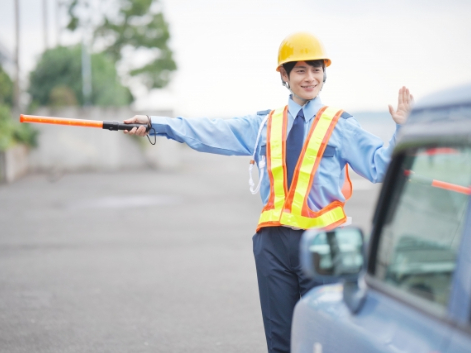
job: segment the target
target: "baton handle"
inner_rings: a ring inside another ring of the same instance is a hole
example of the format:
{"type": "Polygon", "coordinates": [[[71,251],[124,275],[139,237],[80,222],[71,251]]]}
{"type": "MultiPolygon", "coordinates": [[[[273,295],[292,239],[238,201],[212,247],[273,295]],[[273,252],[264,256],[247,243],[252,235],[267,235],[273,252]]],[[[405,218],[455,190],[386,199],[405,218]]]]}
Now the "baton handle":
{"type": "Polygon", "coordinates": [[[129,131],[134,127],[138,128],[142,126],[146,127],[146,129],[147,133],[150,129],[150,126],[147,124],[127,124],[115,122],[104,121],[103,123],[103,127],[101,128],[106,129],[112,131],[125,130],[129,131]]]}

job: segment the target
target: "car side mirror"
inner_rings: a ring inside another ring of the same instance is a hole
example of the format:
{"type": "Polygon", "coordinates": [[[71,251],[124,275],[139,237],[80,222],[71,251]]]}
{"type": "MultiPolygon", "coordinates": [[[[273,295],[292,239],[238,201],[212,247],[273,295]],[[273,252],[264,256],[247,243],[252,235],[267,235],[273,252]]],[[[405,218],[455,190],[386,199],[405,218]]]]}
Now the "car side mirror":
{"type": "Polygon", "coordinates": [[[365,262],[364,237],[360,228],[349,226],[351,227],[337,228],[332,230],[312,229],[305,232],[302,236],[300,254],[302,268],[306,275],[312,278],[316,277],[326,279],[330,282],[338,281],[342,279],[351,280],[356,279],[364,267],[365,262]]]}
{"type": "Polygon", "coordinates": [[[327,230],[314,229],[306,231],[303,235],[301,241],[300,257],[302,269],[308,277],[322,279],[329,283],[343,281],[343,298],[346,305],[352,313],[356,313],[361,309],[366,298],[366,285],[363,278],[360,275],[366,267],[366,253],[363,233],[360,228],[351,226],[327,231],[327,230]]]}

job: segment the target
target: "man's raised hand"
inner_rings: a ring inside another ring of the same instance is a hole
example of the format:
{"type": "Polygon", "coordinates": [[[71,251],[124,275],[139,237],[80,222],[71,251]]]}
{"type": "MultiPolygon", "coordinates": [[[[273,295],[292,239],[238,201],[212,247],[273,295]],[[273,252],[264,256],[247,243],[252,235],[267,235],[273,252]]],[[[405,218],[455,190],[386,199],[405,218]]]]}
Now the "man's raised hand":
{"type": "Polygon", "coordinates": [[[408,89],[404,86],[399,90],[398,99],[398,105],[396,110],[389,104],[389,111],[394,121],[398,124],[404,124],[407,120],[409,114],[412,108],[413,98],[408,89]]]}

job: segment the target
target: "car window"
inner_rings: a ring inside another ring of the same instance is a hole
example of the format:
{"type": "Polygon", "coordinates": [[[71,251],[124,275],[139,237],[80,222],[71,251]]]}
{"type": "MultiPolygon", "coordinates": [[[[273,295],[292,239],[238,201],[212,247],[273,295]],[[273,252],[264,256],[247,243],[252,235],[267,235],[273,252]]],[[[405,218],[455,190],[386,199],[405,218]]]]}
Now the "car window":
{"type": "Polygon", "coordinates": [[[444,310],[447,304],[459,245],[469,198],[471,181],[471,148],[424,148],[412,151],[405,156],[392,198],[386,220],[381,232],[375,267],[375,277],[415,297],[420,298],[444,310]]]}

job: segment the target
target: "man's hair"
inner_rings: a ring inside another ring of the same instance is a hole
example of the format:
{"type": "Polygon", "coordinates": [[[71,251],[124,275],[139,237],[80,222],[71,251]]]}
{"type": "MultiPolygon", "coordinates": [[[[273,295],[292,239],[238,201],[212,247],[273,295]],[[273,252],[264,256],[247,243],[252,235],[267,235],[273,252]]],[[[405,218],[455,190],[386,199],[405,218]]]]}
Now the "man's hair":
{"type": "MultiPolygon", "coordinates": [[[[315,67],[322,67],[324,72],[325,70],[325,64],[324,60],[312,60],[308,61],[304,61],[309,65],[315,67]]],[[[296,65],[297,61],[292,61],[294,62],[288,62],[283,64],[284,69],[285,69],[288,76],[289,78],[290,73],[294,67],[296,65]]]]}

